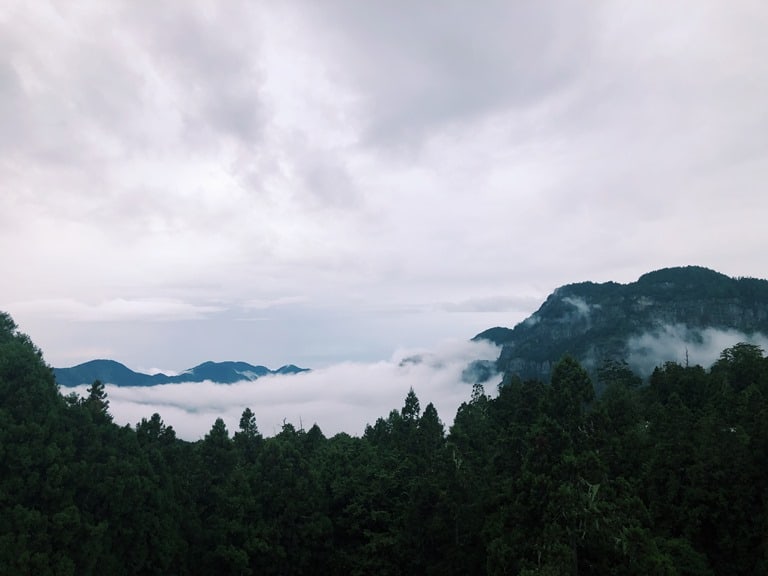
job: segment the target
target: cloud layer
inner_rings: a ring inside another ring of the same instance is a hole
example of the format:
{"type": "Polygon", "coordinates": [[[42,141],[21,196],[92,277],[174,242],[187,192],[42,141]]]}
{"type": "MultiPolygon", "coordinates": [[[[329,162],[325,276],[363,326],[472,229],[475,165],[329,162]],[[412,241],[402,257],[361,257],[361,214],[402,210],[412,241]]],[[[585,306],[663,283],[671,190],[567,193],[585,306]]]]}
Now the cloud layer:
{"type": "Polygon", "coordinates": [[[768,351],[768,337],[759,333],[750,335],[734,330],[722,330],[713,328],[693,329],[681,324],[666,325],[655,331],[631,338],[628,342],[628,363],[641,374],[649,375],[655,367],[669,361],[680,364],[699,365],[709,368],[719,357],[722,351],[739,343],[746,342],[759,346],[768,351]]]}
{"type": "MultiPolygon", "coordinates": [[[[403,358],[415,356],[419,351],[399,351],[390,360],[373,363],[343,363],[301,374],[267,376],[257,380],[225,385],[210,382],[173,384],[150,387],[126,387],[106,386],[111,413],[118,424],[134,424],[156,412],[184,439],[196,440],[209,431],[216,418],[223,417],[231,434],[237,430],[243,408],[250,407],[255,414],[261,433],[270,436],[279,432],[284,421],[306,429],[317,423],[327,436],[343,431],[353,435],[363,434],[366,424],[374,424],[378,417],[386,418],[391,409],[400,409],[410,388],[416,392],[423,409],[430,401],[435,405],[441,418],[446,425],[451,423],[459,405],[470,399],[471,385],[463,381],[460,375],[470,361],[481,359],[494,360],[499,349],[487,343],[447,342],[436,350],[423,355],[423,361],[401,363],[403,358]]],[[[86,394],[87,385],[72,389],[82,395],[86,394]]],[[[487,392],[493,394],[496,388],[490,380],[487,392]]]]}

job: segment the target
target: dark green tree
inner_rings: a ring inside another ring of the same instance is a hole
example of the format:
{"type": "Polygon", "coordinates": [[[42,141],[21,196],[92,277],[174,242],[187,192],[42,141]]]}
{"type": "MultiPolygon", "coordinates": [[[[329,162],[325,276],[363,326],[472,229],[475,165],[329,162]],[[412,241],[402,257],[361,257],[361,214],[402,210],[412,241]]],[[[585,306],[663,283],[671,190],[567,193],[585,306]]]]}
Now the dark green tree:
{"type": "Polygon", "coordinates": [[[101,381],[96,379],[87,390],[88,394],[84,400],[84,404],[93,418],[97,421],[102,421],[111,422],[112,418],[109,412],[109,402],[105,388],[105,386],[101,381]]]}
{"type": "Polygon", "coordinates": [[[263,438],[258,429],[255,416],[250,408],[245,408],[242,414],[239,424],[239,429],[234,435],[233,439],[236,448],[247,464],[255,464],[258,452],[263,442],[263,438]]]}

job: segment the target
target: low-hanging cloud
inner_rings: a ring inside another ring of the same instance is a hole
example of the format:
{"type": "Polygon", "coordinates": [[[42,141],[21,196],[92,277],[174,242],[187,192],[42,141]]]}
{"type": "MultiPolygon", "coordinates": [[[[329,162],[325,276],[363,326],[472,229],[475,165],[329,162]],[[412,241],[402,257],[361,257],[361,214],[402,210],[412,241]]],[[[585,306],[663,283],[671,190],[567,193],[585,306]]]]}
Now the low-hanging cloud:
{"type": "Polygon", "coordinates": [[[562,301],[569,303],[575,308],[578,315],[588,319],[591,307],[583,298],[574,297],[565,297],[562,301]]]}
{"type": "MultiPolygon", "coordinates": [[[[414,388],[423,409],[430,401],[434,404],[443,422],[447,425],[451,423],[460,404],[470,399],[471,386],[462,380],[462,372],[473,360],[491,360],[498,356],[498,348],[487,342],[447,342],[432,351],[397,351],[390,360],[371,363],[346,362],[296,375],[274,375],[228,385],[211,382],[174,384],[149,387],[119,387],[106,384],[111,413],[116,423],[133,425],[157,412],[167,425],[173,426],[179,437],[194,441],[208,432],[217,417],[222,417],[231,433],[237,430],[240,417],[246,406],[254,412],[260,431],[267,437],[279,432],[284,422],[307,429],[316,423],[327,436],[342,432],[357,435],[363,434],[366,424],[372,424],[380,417],[386,417],[392,409],[400,409],[409,389],[414,388]]],[[[80,395],[86,394],[87,385],[73,389],[80,395]]]]}
{"type": "Polygon", "coordinates": [[[665,325],[655,332],[648,332],[630,339],[627,344],[629,353],[628,364],[644,375],[650,374],[655,367],[669,361],[709,367],[716,361],[723,350],[740,342],[747,342],[758,345],[768,350],[768,337],[759,332],[751,335],[735,330],[725,330],[712,328],[700,329],[691,328],[683,324],[665,325]]]}

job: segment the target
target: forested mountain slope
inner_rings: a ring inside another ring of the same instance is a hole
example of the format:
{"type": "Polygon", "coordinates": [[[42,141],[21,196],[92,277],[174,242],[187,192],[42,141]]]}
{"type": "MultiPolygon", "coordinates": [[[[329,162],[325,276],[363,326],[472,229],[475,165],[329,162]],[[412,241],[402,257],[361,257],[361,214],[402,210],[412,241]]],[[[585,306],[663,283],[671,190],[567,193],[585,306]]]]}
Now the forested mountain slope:
{"type": "Polygon", "coordinates": [[[732,278],[705,268],[691,266],[663,269],[643,275],[636,282],[628,284],[586,282],[566,285],[555,290],[535,313],[513,328],[492,328],[477,335],[474,339],[487,339],[503,347],[497,364],[501,371],[521,377],[548,380],[555,364],[565,354],[571,354],[593,374],[605,361],[626,361],[644,376],[648,376],[654,367],[667,361],[700,363],[708,367],[724,346],[743,341],[759,343],[768,342],[768,281],[750,278],[732,278]]]}
{"type": "Polygon", "coordinates": [[[86,397],[62,396],[42,355],[6,314],[0,316],[0,574],[115,575],[173,574],[184,575],[434,574],[747,575],[768,574],[768,360],[757,346],[742,344],[726,349],[712,369],[668,363],[654,371],[646,386],[623,364],[612,364],[600,373],[605,392],[597,399],[589,375],[573,358],[564,358],[554,366],[550,384],[511,378],[491,397],[477,384],[447,434],[432,403],[423,407],[412,390],[401,407],[367,427],[362,438],[341,434],[327,439],[319,428],[297,429],[287,422],[276,436],[264,439],[249,408],[232,436],[219,418],[200,442],[183,442],[157,413],[125,428],[113,424],[103,384],[94,381],[86,397]]]}

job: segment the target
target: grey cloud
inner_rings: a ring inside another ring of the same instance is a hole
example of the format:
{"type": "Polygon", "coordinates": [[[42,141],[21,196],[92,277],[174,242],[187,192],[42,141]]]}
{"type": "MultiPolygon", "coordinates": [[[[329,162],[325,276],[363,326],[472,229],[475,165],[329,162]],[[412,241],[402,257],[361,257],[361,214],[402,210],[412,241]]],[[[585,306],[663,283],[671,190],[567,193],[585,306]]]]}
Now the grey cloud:
{"type": "Polygon", "coordinates": [[[81,6],[64,9],[43,3],[16,7],[11,18],[0,22],[2,45],[10,63],[2,75],[4,105],[1,112],[15,128],[13,155],[47,163],[58,156],[62,162],[79,162],[91,172],[107,168],[103,164],[158,152],[169,146],[197,146],[198,151],[216,149],[229,137],[247,146],[259,146],[265,120],[260,95],[262,75],[259,65],[260,19],[249,3],[230,4],[225,10],[206,2],[186,2],[183,6],[142,2],[116,2],[93,11],[81,6]],[[29,43],[29,38],[45,38],[44,42],[29,43]]]}
{"type": "Polygon", "coordinates": [[[360,183],[356,181],[349,168],[347,156],[352,151],[334,146],[327,147],[321,143],[315,143],[310,134],[294,131],[271,136],[265,144],[271,149],[260,150],[255,154],[244,154],[233,163],[232,172],[251,194],[265,194],[265,181],[274,187],[277,182],[285,195],[295,202],[297,206],[311,214],[321,213],[329,210],[340,211],[354,211],[362,207],[363,195],[360,183]]]}
{"type": "Polygon", "coordinates": [[[130,17],[137,43],[150,56],[155,69],[153,73],[174,84],[176,104],[183,111],[187,138],[204,147],[208,138],[216,139],[225,135],[231,136],[248,146],[258,145],[265,121],[260,94],[263,79],[258,57],[261,38],[261,21],[255,5],[243,2],[224,5],[207,2],[188,2],[181,5],[170,4],[140,3],[127,3],[124,10],[130,17]]]}
{"type": "MultiPolygon", "coordinates": [[[[21,80],[17,71],[13,66],[10,59],[4,59],[0,63],[0,118],[2,118],[4,128],[0,133],[0,148],[4,153],[8,153],[12,150],[14,142],[17,145],[26,138],[26,133],[30,128],[25,120],[21,103],[24,97],[24,93],[21,84],[21,80]]],[[[0,40],[0,49],[5,54],[9,53],[8,41],[0,40]]],[[[0,31],[4,30],[0,23],[0,31]]]]}
{"type": "Polygon", "coordinates": [[[65,165],[75,162],[93,162],[91,169],[96,169],[110,157],[123,152],[122,146],[136,140],[143,123],[141,119],[143,102],[141,70],[129,48],[107,32],[114,24],[109,10],[104,17],[85,10],[59,11],[56,7],[39,3],[15,9],[12,18],[0,23],[5,51],[16,77],[17,88],[13,92],[0,113],[12,120],[17,130],[12,133],[15,145],[10,152],[13,158],[25,158],[46,164],[65,165]],[[44,42],[29,43],[29,38],[45,38],[44,42]]]}
{"type": "Polygon", "coordinates": [[[342,208],[347,211],[359,204],[360,196],[357,192],[356,187],[344,163],[337,157],[327,152],[318,151],[308,157],[303,170],[304,181],[308,194],[315,198],[317,206],[321,208],[342,208]]]}
{"type": "Polygon", "coordinates": [[[362,94],[366,104],[364,113],[370,120],[368,135],[370,141],[389,145],[417,140],[442,127],[512,107],[525,107],[565,87],[591,49],[592,13],[566,3],[541,2],[533,4],[500,2],[477,5],[451,1],[438,5],[414,3],[358,3],[338,2],[314,4],[310,8],[314,16],[323,20],[335,49],[346,69],[337,71],[341,77],[346,72],[354,90],[362,94]]]}

